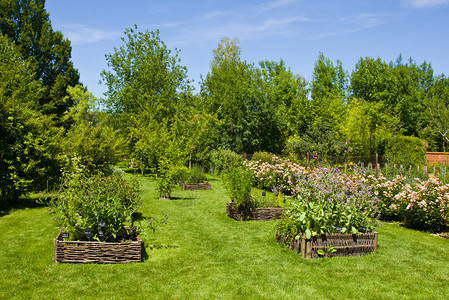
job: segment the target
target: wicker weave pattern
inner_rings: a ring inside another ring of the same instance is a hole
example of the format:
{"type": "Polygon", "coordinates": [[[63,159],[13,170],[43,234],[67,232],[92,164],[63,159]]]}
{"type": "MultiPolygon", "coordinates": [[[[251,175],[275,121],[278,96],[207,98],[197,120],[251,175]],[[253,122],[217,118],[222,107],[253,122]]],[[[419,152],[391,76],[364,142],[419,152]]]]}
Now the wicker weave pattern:
{"type": "Polygon", "coordinates": [[[54,241],[55,257],[55,263],[109,263],[113,264],[117,263],[140,262],[142,261],[142,253],[143,243],[139,235],[135,241],[125,242],[108,242],[86,241],[63,241],[61,236],[62,236],[63,229],[62,228],[58,235],[54,241]]]}
{"type": "Polygon", "coordinates": [[[211,188],[211,184],[207,182],[203,183],[179,183],[180,186],[182,190],[210,190],[211,188]]]}
{"type": "Polygon", "coordinates": [[[237,208],[236,204],[232,202],[228,202],[226,208],[227,215],[233,219],[240,221],[252,220],[257,221],[263,221],[279,219],[286,208],[245,208],[241,207],[237,208]]]}
{"type": "Polygon", "coordinates": [[[326,256],[356,256],[369,254],[370,252],[377,253],[378,232],[351,234],[321,234],[308,239],[302,234],[297,241],[295,238],[282,236],[276,231],[276,242],[286,244],[289,246],[290,250],[300,253],[303,258],[319,258],[318,250],[322,250],[325,252],[331,245],[337,251],[334,253],[326,253],[326,256]]]}

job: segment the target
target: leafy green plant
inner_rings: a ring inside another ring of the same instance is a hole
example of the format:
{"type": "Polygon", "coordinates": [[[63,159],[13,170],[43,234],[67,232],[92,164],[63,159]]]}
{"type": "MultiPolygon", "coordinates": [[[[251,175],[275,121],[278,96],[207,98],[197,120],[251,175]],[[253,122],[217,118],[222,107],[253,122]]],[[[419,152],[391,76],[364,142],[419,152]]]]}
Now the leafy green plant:
{"type": "Polygon", "coordinates": [[[277,158],[275,155],[265,151],[257,151],[259,152],[254,153],[251,159],[253,161],[257,161],[262,162],[271,163],[274,161],[272,160],[277,160],[277,158]]]}
{"type": "Polygon", "coordinates": [[[104,241],[116,239],[122,234],[122,227],[127,223],[132,222],[132,215],[142,203],[138,189],[138,184],[136,180],[127,181],[123,176],[118,175],[104,176],[96,175],[89,177],[83,175],[69,179],[62,183],[56,196],[47,201],[50,211],[56,213],[61,224],[69,235],[71,240],[82,240],[86,239],[86,231],[90,231],[91,237],[87,239],[105,240],[104,241]]]}
{"type": "Polygon", "coordinates": [[[241,206],[246,207],[250,206],[251,200],[251,185],[252,187],[251,175],[248,169],[243,167],[239,167],[237,168],[233,168],[229,170],[225,173],[223,173],[223,180],[225,188],[232,201],[236,203],[237,206],[241,206]]]}
{"type": "Polygon", "coordinates": [[[244,160],[243,157],[236,153],[230,150],[228,150],[222,149],[224,150],[219,150],[212,152],[211,159],[211,161],[215,171],[215,174],[219,174],[240,166],[242,165],[244,160]]]}
{"type": "Polygon", "coordinates": [[[173,167],[168,159],[162,159],[159,163],[159,169],[158,176],[156,180],[157,188],[157,190],[159,194],[159,198],[164,199],[169,199],[174,188],[173,177],[173,167]]]}
{"type": "Polygon", "coordinates": [[[378,214],[377,204],[378,200],[371,192],[371,187],[360,180],[357,176],[349,177],[334,169],[319,168],[304,174],[298,178],[297,191],[296,199],[291,200],[290,208],[283,216],[277,225],[277,230],[285,236],[298,237],[299,234],[305,234],[308,239],[318,234],[333,233],[337,232],[346,233],[357,233],[361,231],[371,231],[374,227],[376,218],[378,214]]]}
{"type": "Polygon", "coordinates": [[[331,245],[329,247],[324,250],[321,249],[317,250],[317,254],[322,257],[324,257],[336,252],[338,251],[333,247],[335,246],[331,245]]]}
{"type": "Polygon", "coordinates": [[[173,170],[173,181],[177,183],[202,183],[207,181],[207,177],[205,175],[199,168],[195,167],[189,169],[186,167],[175,167],[173,170]]]}

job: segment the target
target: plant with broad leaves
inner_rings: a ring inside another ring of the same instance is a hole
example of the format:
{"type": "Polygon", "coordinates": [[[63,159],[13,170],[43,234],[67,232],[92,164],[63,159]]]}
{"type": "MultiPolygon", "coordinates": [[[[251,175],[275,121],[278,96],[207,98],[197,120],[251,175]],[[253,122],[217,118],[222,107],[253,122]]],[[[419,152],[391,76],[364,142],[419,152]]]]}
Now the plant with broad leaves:
{"type": "Polygon", "coordinates": [[[276,226],[277,229],[282,235],[299,238],[299,234],[305,234],[307,239],[318,234],[334,233],[338,232],[355,234],[364,231],[372,231],[375,224],[375,219],[378,215],[378,211],[377,204],[378,200],[371,191],[371,186],[364,184],[358,176],[348,176],[340,173],[338,169],[317,168],[308,173],[304,173],[298,178],[296,199],[291,200],[290,209],[283,216],[276,226]]]}
{"type": "Polygon", "coordinates": [[[127,224],[131,224],[133,214],[141,203],[137,180],[127,181],[124,176],[118,175],[104,176],[96,175],[89,177],[81,175],[70,179],[62,183],[56,197],[51,198],[47,201],[43,200],[48,204],[50,210],[56,214],[72,240],[79,240],[92,239],[105,241],[118,239],[117,238],[124,233],[122,227],[127,224]],[[90,231],[90,235],[85,233],[90,231]]]}

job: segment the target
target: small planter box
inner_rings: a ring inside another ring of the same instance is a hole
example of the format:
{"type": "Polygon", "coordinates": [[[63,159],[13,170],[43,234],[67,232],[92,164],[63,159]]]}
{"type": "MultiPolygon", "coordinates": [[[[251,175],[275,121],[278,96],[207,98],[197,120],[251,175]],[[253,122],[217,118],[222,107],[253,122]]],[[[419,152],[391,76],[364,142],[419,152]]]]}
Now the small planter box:
{"type": "Polygon", "coordinates": [[[240,221],[254,220],[255,221],[263,221],[279,219],[286,208],[251,208],[237,207],[236,203],[232,202],[227,202],[226,209],[227,215],[233,219],[240,221]]]}
{"type": "Polygon", "coordinates": [[[306,239],[305,235],[301,235],[297,241],[294,237],[288,237],[282,236],[276,231],[276,242],[286,244],[289,248],[289,249],[301,254],[302,258],[319,258],[323,256],[318,255],[318,250],[322,250],[325,252],[325,256],[329,257],[338,256],[356,256],[369,254],[370,252],[377,253],[378,232],[351,234],[320,234],[310,239],[306,239]],[[337,251],[333,253],[326,253],[326,251],[331,245],[337,251]]]}
{"type": "MultiPolygon", "coordinates": [[[[133,240],[125,242],[109,242],[87,241],[64,241],[62,238],[63,227],[54,241],[55,261],[57,263],[74,263],[78,264],[85,263],[104,263],[110,264],[136,262],[141,262],[142,260],[143,243],[138,234],[133,240]]],[[[130,229],[125,227],[126,230],[130,229]]]]}
{"type": "Polygon", "coordinates": [[[179,183],[180,186],[182,190],[209,190],[211,189],[211,185],[209,182],[206,182],[202,183],[179,183]]]}

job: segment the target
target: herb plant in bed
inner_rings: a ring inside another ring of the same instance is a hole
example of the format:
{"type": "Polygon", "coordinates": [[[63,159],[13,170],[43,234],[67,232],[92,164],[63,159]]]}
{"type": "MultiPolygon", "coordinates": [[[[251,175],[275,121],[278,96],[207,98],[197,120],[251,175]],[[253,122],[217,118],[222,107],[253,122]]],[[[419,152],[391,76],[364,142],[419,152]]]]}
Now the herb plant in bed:
{"type": "Polygon", "coordinates": [[[228,202],[226,208],[227,215],[232,218],[239,221],[254,220],[261,221],[279,219],[282,213],[285,209],[272,202],[263,201],[259,198],[252,196],[251,189],[252,184],[250,171],[244,167],[240,167],[236,168],[233,168],[224,173],[223,176],[225,187],[232,201],[228,202]]]}
{"type": "Polygon", "coordinates": [[[207,178],[203,172],[197,168],[193,167],[194,168],[189,169],[185,167],[179,167],[176,171],[174,176],[174,180],[178,183],[182,190],[207,190],[211,189],[211,184],[207,180],[207,178]]]}
{"type": "Polygon", "coordinates": [[[371,187],[363,183],[358,175],[349,176],[340,173],[337,169],[318,168],[302,174],[298,180],[297,193],[295,198],[291,200],[290,206],[276,226],[276,241],[285,245],[299,253],[305,258],[315,258],[327,256],[348,256],[363,255],[377,250],[377,232],[374,232],[374,226],[379,212],[377,207],[378,199],[371,191],[371,187]]]}
{"type": "Polygon", "coordinates": [[[128,181],[121,175],[102,176],[98,175],[90,176],[79,175],[72,178],[62,184],[56,197],[50,200],[48,204],[51,211],[57,214],[62,226],[61,230],[54,241],[56,262],[77,263],[120,263],[141,261],[143,244],[138,234],[137,228],[132,226],[132,215],[141,203],[136,180],[128,181]]]}

